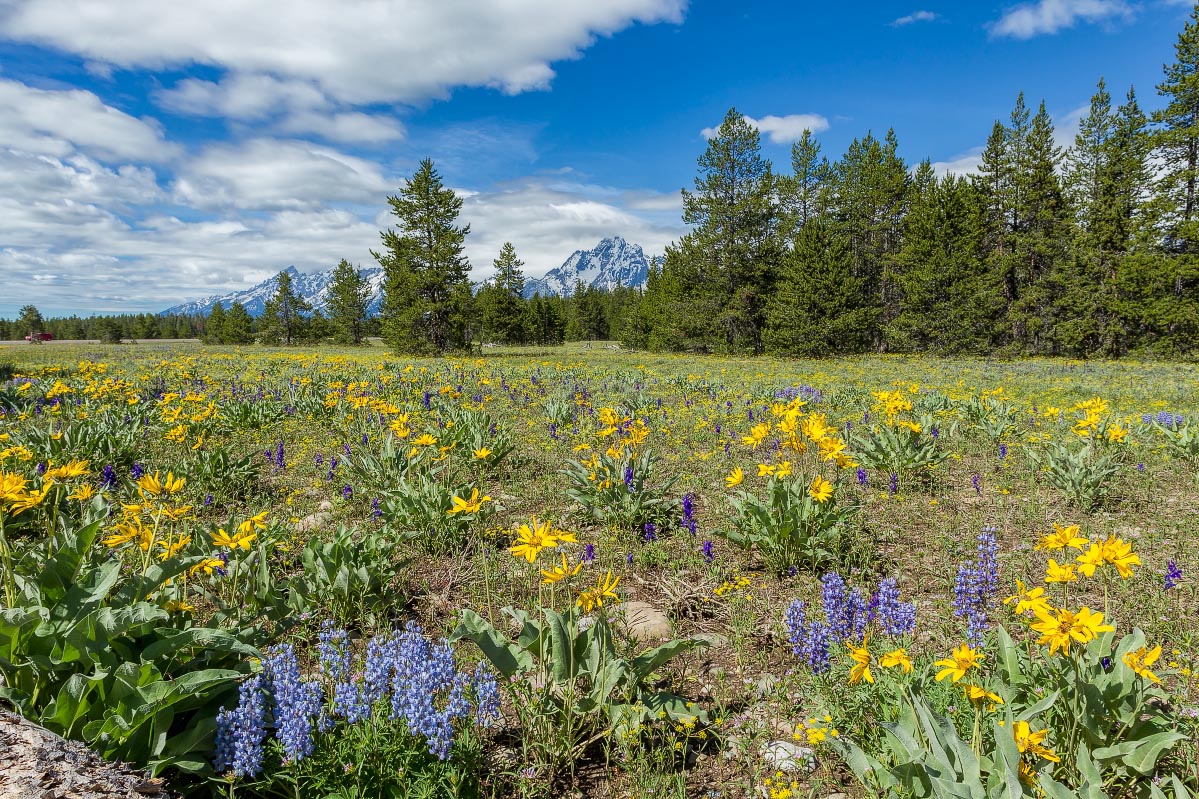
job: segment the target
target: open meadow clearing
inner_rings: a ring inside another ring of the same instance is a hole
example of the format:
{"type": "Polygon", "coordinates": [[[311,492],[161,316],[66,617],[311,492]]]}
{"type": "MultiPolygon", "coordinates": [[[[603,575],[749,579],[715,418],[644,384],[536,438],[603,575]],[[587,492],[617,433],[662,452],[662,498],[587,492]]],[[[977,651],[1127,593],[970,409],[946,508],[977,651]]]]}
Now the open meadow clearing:
{"type": "Polygon", "coordinates": [[[1189,796],[1199,789],[1198,558],[1199,384],[1194,364],[872,357],[803,361],[647,355],[581,345],[452,359],[405,360],[377,348],[294,350],[139,345],[1,348],[0,435],[4,612],[0,616],[0,696],[30,718],[105,755],[150,765],[179,790],[246,796],[858,796],[893,788],[901,795],[1189,796]]]}

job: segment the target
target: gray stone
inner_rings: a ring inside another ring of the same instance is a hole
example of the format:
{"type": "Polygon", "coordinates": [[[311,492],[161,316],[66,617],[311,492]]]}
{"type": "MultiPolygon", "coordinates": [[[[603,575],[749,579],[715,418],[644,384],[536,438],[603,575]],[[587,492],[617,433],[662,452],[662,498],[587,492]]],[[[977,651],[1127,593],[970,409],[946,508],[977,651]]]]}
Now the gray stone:
{"type": "Polygon", "coordinates": [[[816,765],[815,751],[811,748],[802,746],[795,742],[782,740],[774,740],[763,745],[761,752],[762,759],[776,770],[786,772],[810,771],[814,769],[816,765]]]}
{"type": "Polygon", "coordinates": [[[333,503],[329,500],[324,500],[320,502],[318,507],[319,511],[331,511],[333,508],[333,503]]]}
{"type": "Polygon", "coordinates": [[[705,632],[696,634],[692,636],[693,639],[701,641],[706,644],[708,649],[713,650],[722,648],[728,645],[728,638],[718,633],[709,633],[705,632]]]}
{"type": "Polygon", "coordinates": [[[297,532],[306,533],[316,532],[326,526],[331,519],[331,515],[325,512],[317,512],[301,519],[297,522],[295,527],[297,532]]]}
{"type": "Polygon", "coordinates": [[[647,603],[639,601],[631,601],[623,604],[621,614],[627,634],[632,638],[639,641],[655,640],[669,638],[672,631],[671,622],[665,613],[647,603]]]}

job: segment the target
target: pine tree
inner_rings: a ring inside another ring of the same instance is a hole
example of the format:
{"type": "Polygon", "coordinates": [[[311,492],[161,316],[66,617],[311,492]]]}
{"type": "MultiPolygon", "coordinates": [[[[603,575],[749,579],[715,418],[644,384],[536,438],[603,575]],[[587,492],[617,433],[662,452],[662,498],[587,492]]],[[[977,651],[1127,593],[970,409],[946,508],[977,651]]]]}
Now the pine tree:
{"type": "Polygon", "coordinates": [[[1100,220],[1104,214],[1103,194],[1106,181],[1110,180],[1112,168],[1110,161],[1116,121],[1111,104],[1111,97],[1101,77],[1096,92],[1091,99],[1088,114],[1080,120],[1079,129],[1073,146],[1066,156],[1066,182],[1079,225],[1088,236],[1101,239],[1100,220]]]}
{"type": "Polygon", "coordinates": [[[41,313],[33,304],[27,304],[20,309],[17,324],[18,329],[21,333],[21,337],[29,336],[32,341],[36,340],[40,341],[40,336],[44,331],[45,323],[41,313]]]}
{"type": "Polygon", "coordinates": [[[290,346],[298,339],[303,337],[304,318],[303,313],[312,311],[312,307],[294,288],[290,271],[284,270],[279,273],[276,279],[276,289],[274,295],[266,302],[261,322],[264,342],[275,344],[282,344],[290,346]]]}
{"type": "Polygon", "coordinates": [[[782,226],[784,233],[789,237],[810,220],[824,214],[827,206],[830,171],[828,160],[820,155],[821,147],[810,131],[805,129],[800,140],[792,144],[791,154],[793,174],[780,181],[780,192],[783,196],[785,216],[782,226]]]}
{"type": "Polygon", "coordinates": [[[776,185],[769,161],[761,156],[759,131],[734,109],[730,109],[700,159],[694,192],[683,190],[684,222],[695,227],[687,244],[688,257],[681,260],[667,252],[666,270],[682,267],[688,272],[679,283],[686,288],[684,296],[671,309],[670,316],[701,315],[691,340],[679,343],[709,349],[761,351],[766,301],[770,295],[782,247],[779,227],[781,219],[775,201],[776,185]]]}
{"type": "Polygon", "coordinates": [[[853,258],[848,243],[821,220],[810,220],[797,234],[793,249],[784,257],[777,290],[769,301],[764,341],[767,351],[773,354],[806,357],[822,357],[841,353],[860,352],[868,347],[877,312],[868,302],[860,279],[853,274],[853,258]]]}
{"type": "Polygon", "coordinates": [[[241,303],[233,302],[225,316],[223,342],[231,344],[244,344],[253,343],[254,339],[252,330],[253,320],[241,303]]]}
{"type": "Polygon", "coordinates": [[[386,270],[382,313],[384,339],[395,351],[443,353],[468,346],[467,332],[469,309],[472,298],[469,280],[469,264],[463,253],[465,238],[471,227],[456,224],[463,202],[452,190],[445,187],[431,160],[426,158],[398,195],[389,197],[388,201],[398,222],[398,231],[389,230],[381,232],[384,253],[371,252],[386,270]]]}
{"type": "Polygon", "coordinates": [[[226,327],[227,323],[225,310],[220,302],[216,301],[205,324],[204,343],[209,344],[221,344],[226,343],[226,327]]]}
{"type": "Polygon", "coordinates": [[[370,297],[370,286],[359,270],[353,267],[346,259],[342,259],[333,271],[333,278],[329,288],[327,307],[330,325],[335,332],[334,337],[339,343],[355,345],[363,343],[368,304],[370,297]]]}
{"type": "Polygon", "coordinates": [[[476,298],[480,311],[483,333],[487,339],[507,344],[523,344],[528,335],[528,305],[523,297],[524,287],[523,262],[518,259],[514,246],[509,242],[505,242],[498,257],[493,262],[495,273],[487,285],[482,288],[476,298]]]}
{"type": "Polygon", "coordinates": [[[1165,210],[1170,249],[1182,252],[1192,252],[1199,248],[1199,135],[1199,4],[1197,4],[1176,43],[1176,61],[1164,67],[1165,79],[1157,87],[1158,93],[1167,99],[1166,106],[1153,113],[1153,121],[1158,127],[1155,137],[1156,151],[1163,161],[1165,173],[1158,187],[1165,210]]]}

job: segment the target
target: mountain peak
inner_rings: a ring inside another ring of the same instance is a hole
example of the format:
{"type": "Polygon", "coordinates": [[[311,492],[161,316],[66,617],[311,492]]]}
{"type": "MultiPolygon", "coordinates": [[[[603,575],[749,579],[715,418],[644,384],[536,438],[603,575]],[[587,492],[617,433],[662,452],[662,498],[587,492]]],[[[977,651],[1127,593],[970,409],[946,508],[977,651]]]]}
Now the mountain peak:
{"type": "Polygon", "coordinates": [[[592,250],[577,250],[559,267],[548,272],[543,278],[526,280],[525,296],[530,297],[538,293],[544,295],[571,296],[578,283],[607,290],[623,287],[643,287],[646,281],[650,262],[640,245],[628,243],[622,236],[604,237],[592,250]]]}

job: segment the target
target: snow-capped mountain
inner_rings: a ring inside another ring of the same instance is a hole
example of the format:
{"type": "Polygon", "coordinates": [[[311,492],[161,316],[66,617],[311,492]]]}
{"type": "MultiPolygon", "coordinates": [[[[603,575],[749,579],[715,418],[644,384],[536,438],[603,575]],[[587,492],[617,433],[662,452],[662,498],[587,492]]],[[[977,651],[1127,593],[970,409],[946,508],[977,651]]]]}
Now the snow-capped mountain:
{"type": "MultiPolygon", "coordinates": [[[[277,275],[247,290],[212,296],[166,309],[162,314],[209,315],[212,309],[218,302],[226,309],[240,302],[251,316],[258,317],[263,313],[266,303],[275,293],[277,286],[277,275]]],[[[312,273],[301,273],[292,265],[285,270],[290,274],[294,290],[317,310],[327,312],[328,291],[333,281],[333,269],[312,273]]],[[[368,305],[368,315],[376,315],[382,302],[382,287],[384,272],[380,266],[362,268],[360,272],[370,285],[371,295],[368,305]]]]}
{"type": "Polygon", "coordinates": [[[651,259],[646,256],[640,245],[627,242],[620,236],[605,238],[593,249],[575,251],[561,266],[551,270],[542,278],[526,278],[524,295],[531,298],[536,292],[542,295],[572,296],[578,280],[584,284],[607,290],[623,287],[643,287],[646,282],[651,259]]]}
{"type": "MultiPolygon", "coordinates": [[[[603,239],[594,249],[574,252],[561,266],[550,270],[543,278],[526,278],[525,297],[531,297],[536,293],[568,297],[573,294],[577,281],[605,290],[611,290],[619,286],[640,288],[645,285],[649,267],[653,261],[645,255],[641,247],[618,236],[603,239]]],[[[235,303],[241,303],[251,316],[258,317],[264,312],[265,304],[276,293],[277,283],[274,276],[254,287],[181,304],[164,310],[160,314],[209,315],[216,304],[220,303],[226,310],[235,303]]],[[[290,274],[294,290],[317,310],[326,313],[329,288],[333,281],[333,269],[310,273],[301,273],[292,265],[285,270],[290,274]]],[[[376,316],[382,303],[382,286],[385,275],[381,266],[363,267],[361,273],[372,289],[367,315],[376,316]]]]}

